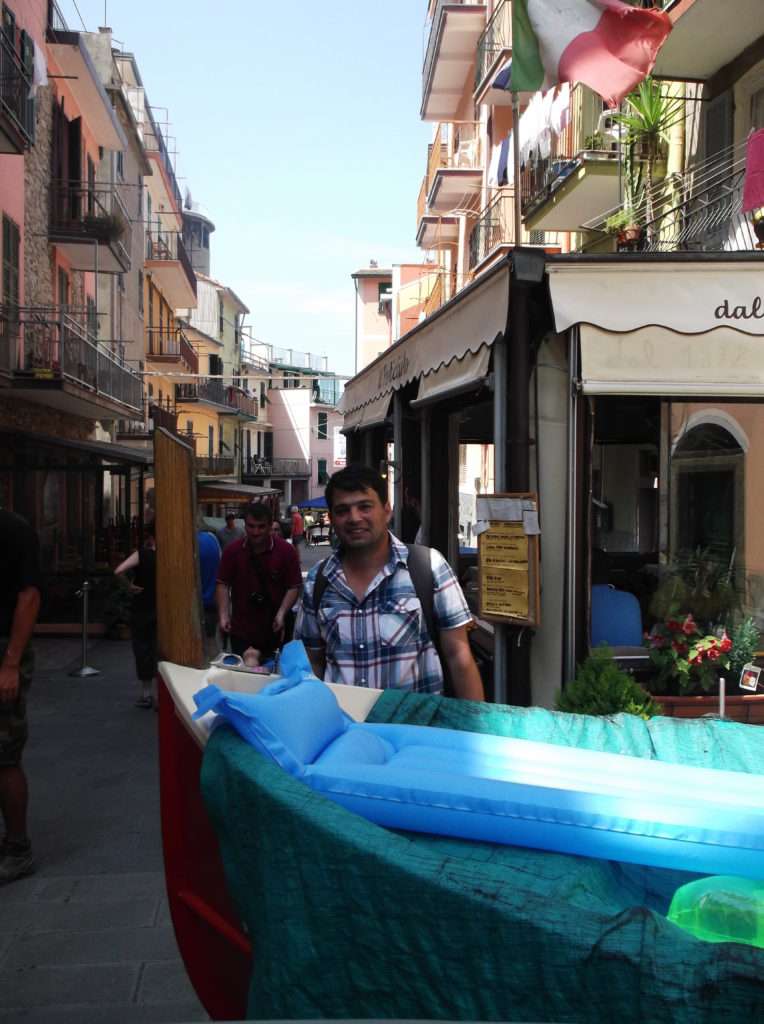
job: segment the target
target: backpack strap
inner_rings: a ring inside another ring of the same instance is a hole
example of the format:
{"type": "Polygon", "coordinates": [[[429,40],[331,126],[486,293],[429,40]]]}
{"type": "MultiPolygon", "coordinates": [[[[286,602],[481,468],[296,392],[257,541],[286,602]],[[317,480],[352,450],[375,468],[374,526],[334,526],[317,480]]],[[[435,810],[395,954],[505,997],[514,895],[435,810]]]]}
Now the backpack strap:
{"type": "Polygon", "coordinates": [[[323,595],[328,585],[328,580],[325,574],[326,563],[329,559],[324,559],[319,564],[318,571],[315,578],[312,598],[313,608],[313,612],[317,617],[323,595]]]}

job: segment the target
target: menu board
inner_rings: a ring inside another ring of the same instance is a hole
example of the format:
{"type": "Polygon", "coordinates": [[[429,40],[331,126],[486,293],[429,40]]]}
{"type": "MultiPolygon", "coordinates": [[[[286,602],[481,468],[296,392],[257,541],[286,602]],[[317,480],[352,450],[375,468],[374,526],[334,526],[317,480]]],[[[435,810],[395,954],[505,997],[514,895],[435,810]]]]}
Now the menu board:
{"type": "Polygon", "coordinates": [[[538,520],[537,495],[530,494],[481,495],[478,501],[478,527],[479,615],[485,619],[519,625],[539,625],[538,520]]]}

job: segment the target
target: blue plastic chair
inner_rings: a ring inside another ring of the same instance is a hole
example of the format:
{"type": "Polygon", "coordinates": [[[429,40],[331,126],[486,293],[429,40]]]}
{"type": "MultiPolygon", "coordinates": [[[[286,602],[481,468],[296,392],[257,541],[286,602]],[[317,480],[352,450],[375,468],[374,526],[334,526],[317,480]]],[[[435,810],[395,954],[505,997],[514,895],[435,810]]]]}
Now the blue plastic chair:
{"type": "Polygon", "coordinates": [[[617,590],[611,586],[602,584],[592,585],[591,598],[591,645],[593,649],[604,643],[612,648],[625,647],[641,647],[643,643],[643,635],[640,605],[636,597],[631,593],[617,590]]]}

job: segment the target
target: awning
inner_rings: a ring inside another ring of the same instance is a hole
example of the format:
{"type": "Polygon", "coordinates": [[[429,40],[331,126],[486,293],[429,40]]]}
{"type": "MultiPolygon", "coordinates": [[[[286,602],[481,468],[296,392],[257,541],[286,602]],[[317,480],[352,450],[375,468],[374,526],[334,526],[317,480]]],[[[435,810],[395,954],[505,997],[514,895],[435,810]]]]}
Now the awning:
{"type": "Polygon", "coordinates": [[[580,330],[582,390],[589,395],[649,395],[756,397],[764,396],[764,337],[751,335],[723,327],[697,335],[682,334],[660,327],[650,326],[626,333],[609,332],[589,325],[582,325],[580,330]]]}
{"type": "Polygon", "coordinates": [[[451,397],[477,387],[487,375],[491,352],[490,348],[486,344],[476,353],[467,353],[460,359],[454,359],[451,363],[423,376],[420,385],[418,397],[409,404],[414,408],[429,404],[447,397],[451,397]]]}
{"type": "Polygon", "coordinates": [[[344,432],[381,422],[386,414],[384,395],[388,401],[394,391],[469,354],[477,355],[484,347],[487,351],[506,328],[510,265],[503,261],[479,278],[433,315],[410,331],[394,345],[347,383],[342,400],[342,410],[345,415],[344,432]],[[370,406],[367,413],[358,413],[364,406],[370,406]]]}
{"type": "Polygon", "coordinates": [[[206,483],[197,481],[197,502],[219,502],[226,501],[233,502],[237,501],[246,502],[255,501],[260,498],[271,498],[282,493],[277,488],[266,488],[236,483],[206,483]]]}
{"type": "Polygon", "coordinates": [[[752,254],[750,259],[725,259],[722,254],[719,259],[702,259],[678,261],[652,260],[647,256],[635,260],[612,258],[596,262],[586,260],[548,263],[547,268],[556,329],[560,333],[575,324],[590,324],[611,332],[628,332],[655,324],[683,334],[697,335],[723,326],[750,335],[764,335],[764,261],[752,254]]]}

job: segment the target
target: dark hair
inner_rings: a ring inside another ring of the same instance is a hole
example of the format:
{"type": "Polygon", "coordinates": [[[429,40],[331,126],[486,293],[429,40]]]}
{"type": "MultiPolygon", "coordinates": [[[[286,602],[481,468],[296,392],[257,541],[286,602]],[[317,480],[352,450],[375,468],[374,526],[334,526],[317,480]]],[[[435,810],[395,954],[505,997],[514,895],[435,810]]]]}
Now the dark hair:
{"type": "Polygon", "coordinates": [[[252,502],[245,507],[244,514],[244,519],[250,517],[258,521],[271,523],[273,518],[271,508],[263,502],[252,502]]]}
{"type": "Polygon", "coordinates": [[[236,516],[234,512],[228,511],[225,515],[225,521],[227,521],[230,519],[234,519],[235,521],[236,516]]]}
{"type": "Polygon", "coordinates": [[[387,484],[376,470],[361,464],[351,464],[331,475],[325,489],[325,495],[328,508],[332,510],[334,494],[338,491],[346,493],[372,491],[376,493],[383,505],[388,501],[387,484]]]}

